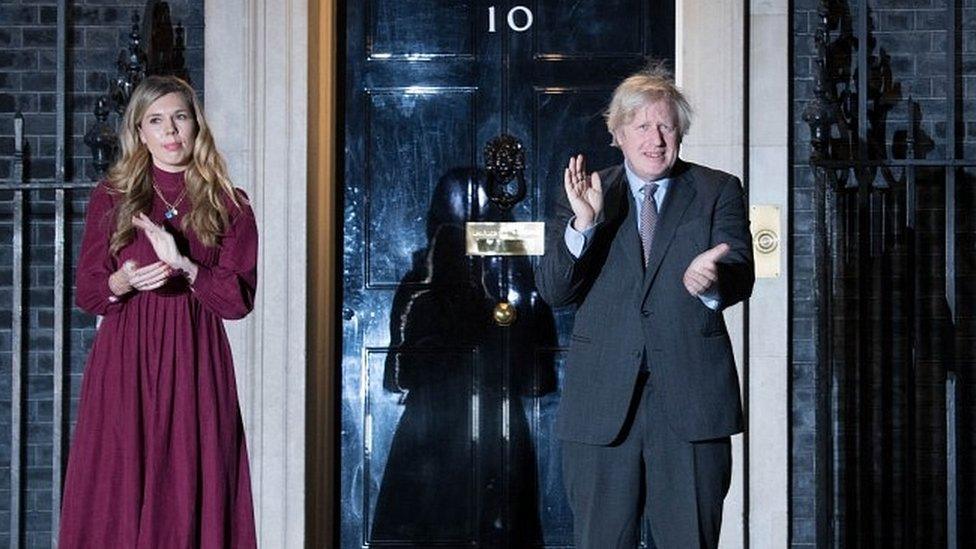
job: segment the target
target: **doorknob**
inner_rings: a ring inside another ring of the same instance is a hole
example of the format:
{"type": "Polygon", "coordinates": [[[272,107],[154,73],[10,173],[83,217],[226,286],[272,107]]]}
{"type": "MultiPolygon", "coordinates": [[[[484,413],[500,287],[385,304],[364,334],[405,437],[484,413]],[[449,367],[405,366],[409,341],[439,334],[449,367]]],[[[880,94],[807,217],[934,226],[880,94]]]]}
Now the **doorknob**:
{"type": "Polygon", "coordinates": [[[517,317],[516,308],[509,301],[503,301],[496,304],[492,315],[496,325],[504,327],[509,326],[514,323],[517,317]]]}

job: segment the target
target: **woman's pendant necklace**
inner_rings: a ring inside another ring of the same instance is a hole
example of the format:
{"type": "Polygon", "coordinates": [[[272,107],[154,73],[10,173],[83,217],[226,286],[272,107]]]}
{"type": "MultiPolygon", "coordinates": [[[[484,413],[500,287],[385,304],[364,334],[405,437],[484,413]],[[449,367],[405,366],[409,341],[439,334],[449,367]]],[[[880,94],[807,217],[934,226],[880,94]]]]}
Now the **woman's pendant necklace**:
{"type": "Polygon", "coordinates": [[[166,204],[167,208],[164,213],[165,219],[170,220],[179,215],[179,211],[176,207],[180,205],[186,194],[187,191],[185,187],[182,192],[174,203],[170,203],[159,190],[154,181],[153,186],[154,190],[159,198],[166,204]]]}

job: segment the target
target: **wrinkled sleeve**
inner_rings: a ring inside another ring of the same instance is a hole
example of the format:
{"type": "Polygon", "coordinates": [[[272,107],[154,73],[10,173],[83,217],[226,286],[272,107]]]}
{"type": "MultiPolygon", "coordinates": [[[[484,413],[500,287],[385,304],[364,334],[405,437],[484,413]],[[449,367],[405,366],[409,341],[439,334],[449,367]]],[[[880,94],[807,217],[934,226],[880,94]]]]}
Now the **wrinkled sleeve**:
{"type": "Polygon", "coordinates": [[[245,193],[238,189],[237,194],[240,207],[229,206],[234,213],[228,228],[221,240],[218,262],[212,266],[198,265],[198,272],[192,287],[195,297],[207,308],[224,319],[241,319],[253,309],[257,278],[258,235],[254,213],[245,193]]]}
{"type": "Polygon", "coordinates": [[[75,278],[75,302],[78,307],[89,313],[97,315],[108,315],[118,311],[125,303],[125,296],[116,297],[110,289],[108,282],[109,276],[118,269],[117,261],[109,251],[110,238],[114,227],[113,204],[105,183],[101,183],[92,190],[87,209],[85,228],[75,278]]]}
{"type": "Polygon", "coordinates": [[[591,242],[592,237],[595,232],[595,225],[581,232],[576,230],[573,226],[573,221],[576,219],[574,215],[567,224],[564,236],[564,241],[568,249],[574,258],[580,258],[587,246],[591,242]]]}
{"type": "Polygon", "coordinates": [[[750,298],[755,280],[754,264],[751,233],[749,228],[748,205],[740,180],[730,176],[722,187],[713,216],[712,232],[709,247],[714,246],[720,243],[727,243],[731,250],[717,263],[718,275],[717,300],[721,309],[726,308],[750,298]]]}

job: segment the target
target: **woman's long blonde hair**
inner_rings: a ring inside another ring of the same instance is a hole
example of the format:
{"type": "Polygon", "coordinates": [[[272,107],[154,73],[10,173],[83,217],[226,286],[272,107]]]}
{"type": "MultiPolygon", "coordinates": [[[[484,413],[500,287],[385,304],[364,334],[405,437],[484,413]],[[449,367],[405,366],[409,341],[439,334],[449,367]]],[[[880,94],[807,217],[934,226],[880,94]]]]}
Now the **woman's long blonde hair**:
{"type": "Polygon", "coordinates": [[[114,163],[107,174],[109,185],[120,198],[115,209],[116,227],[110,241],[110,252],[115,254],[134,239],[135,231],[131,218],[139,212],[148,213],[151,209],[154,195],[152,169],[153,165],[151,154],[139,137],[140,123],[148,108],[158,99],[171,93],[180,94],[187,105],[191,106],[196,124],[196,136],[190,162],[185,171],[187,198],[191,205],[189,213],[182,219],[181,228],[192,230],[200,241],[209,246],[215,246],[229,222],[228,203],[239,206],[224,160],[216,148],[201,106],[193,89],[184,81],[174,76],[149,76],[139,84],[132,94],[123,117],[120,133],[122,157],[114,163]]]}

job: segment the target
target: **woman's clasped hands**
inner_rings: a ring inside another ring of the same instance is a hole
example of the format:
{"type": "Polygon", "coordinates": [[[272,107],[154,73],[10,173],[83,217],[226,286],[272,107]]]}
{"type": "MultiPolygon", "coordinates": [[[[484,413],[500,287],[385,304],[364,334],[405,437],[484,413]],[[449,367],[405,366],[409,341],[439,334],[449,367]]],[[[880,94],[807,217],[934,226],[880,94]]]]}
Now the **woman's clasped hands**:
{"type": "Polygon", "coordinates": [[[145,234],[160,261],[139,267],[134,260],[126,260],[119,270],[112,274],[109,279],[109,286],[113,293],[120,296],[132,290],[141,291],[151,291],[163,286],[171,276],[177,273],[185,274],[190,282],[194,281],[197,270],[196,265],[185,256],[180,253],[173,237],[164,227],[153,222],[142,212],[132,218],[133,225],[145,234]]]}

